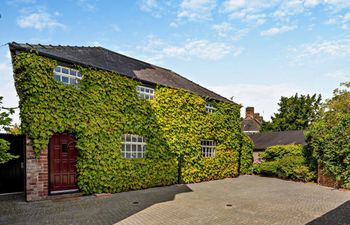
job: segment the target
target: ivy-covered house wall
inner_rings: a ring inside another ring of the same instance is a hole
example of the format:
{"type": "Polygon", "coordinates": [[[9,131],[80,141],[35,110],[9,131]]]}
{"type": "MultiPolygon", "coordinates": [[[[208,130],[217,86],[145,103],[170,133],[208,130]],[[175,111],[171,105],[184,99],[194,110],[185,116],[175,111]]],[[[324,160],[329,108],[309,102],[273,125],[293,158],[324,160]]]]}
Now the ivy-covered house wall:
{"type": "Polygon", "coordinates": [[[76,147],[79,153],[77,165],[79,189],[85,194],[111,192],[116,192],[173,184],[177,182],[177,156],[182,153],[184,157],[182,172],[182,178],[185,183],[196,182],[237,176],[239,165],[244,173],[250,173],[252,164],[252,150],[251,141],[241,131],[239,119],[239,106],[231,102],[223,102],[211,101],[182,89],[176,89],[158,86],[155,91],[155,97],[151,100],[142,99],[137,96],[136,87],[140,82],[115,73],[74,65],[69,66],[79,70],[83,77],[80,83],[75,85],[66,85],[54,79],[53,70],[59,63],[55,60],[41,56],[34,52],[22,52],[14,55],[13,62],[16,88],[20,99],[20,113],[22,130],[32,141],[33,150],[38,158],[47,147],[52,134],[66,132],[74,134],[77,140],[76,147]],[[147,143],[146,158],[128,159],[123,157],[121,153],[121,138],[122,134],[136,134],[144,137],[147,143]],[[202,157],[201,140],[215,140],[216,144],[215,157],[202,157]],[[215,108],[214,113],[207,113],[205,109],[206,102],[210,102],[215,108]]]}

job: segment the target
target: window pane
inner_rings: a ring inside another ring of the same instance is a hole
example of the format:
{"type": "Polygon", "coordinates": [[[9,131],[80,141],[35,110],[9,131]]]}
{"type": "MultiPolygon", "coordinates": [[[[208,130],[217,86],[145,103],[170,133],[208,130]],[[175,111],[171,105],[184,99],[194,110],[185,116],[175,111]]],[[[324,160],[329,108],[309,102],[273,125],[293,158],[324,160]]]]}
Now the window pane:
{"type": "Polygon", "coordinates": [[[69,74],[69,70],[66,68],[62,68],[62,73],[69,74]]]}
{"type": "Polygon", "coordinates": [[[127,142],[131,142],[131,136],[130,135],[126,135],[126,137],[125,141],[127,142]]]}
{"type": "Polygon", "coordinates": [[[137,142],[137,137],[136,136],[132,136],[132,142],[137,142]]]}
{"type": "Polygon", "coordinates": [[[77,77],[81,78],[82,76],[80,72],[78,72],[77,75],[77,77]]]}
{"type": "Polygon", "coordinates": [[[126,152],[130,152],[131,148],[130,149],[130,144],[126,144],[125,146],[125,150],[126,152]]]}
{"type": "Polygon", "coordinates": [[[54,75],[54,79],[60,81],[61,79],[61,77],[59,75],[55,74],[54,75]]]}
{"type": "Polygon", "coordinates": [[[131,158],[137,158],[137,156],[136,152],[132,152],[131,154],[131,158]]]}
{"type": "Polygon", "coordinates": [[[70,78],[70,84],[76,84],[76,80],[74,78],[70,78]]]}
{"type": "Polygon", "coordinates": [[[62,76],[62,82],[63,82],[68,84],[69,82],[69,78],[67,77],[62,76]]]}
{"type": "Polygon", "coordinates": [[[131,154],[127,152],[126,151],[125,158],[131,158],[131,154]]]}
{"type": "Polygon", "coordinates": [[[58,65],[55,69],[56,72],[61,72],[61,69],[58,65]]]}
{"type": "Polygon", "coordinates": [[[143,142],[142,138],[143,140],[142,136],[138,136],[138,142],[142,142],[141,143],[143,142]]]}
{"type": "Polygon", "coordinates": [[[76,76],[77,72],[76,70],[72,70],[72,68],[70,71],[70,75],[76,76]]]}

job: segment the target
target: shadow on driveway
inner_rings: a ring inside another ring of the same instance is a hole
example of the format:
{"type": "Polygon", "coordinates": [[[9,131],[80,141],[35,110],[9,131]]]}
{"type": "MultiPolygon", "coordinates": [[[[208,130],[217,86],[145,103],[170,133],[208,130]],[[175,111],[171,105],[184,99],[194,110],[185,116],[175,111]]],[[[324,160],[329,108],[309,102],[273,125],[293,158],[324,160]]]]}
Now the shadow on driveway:
{"type": "Polygon", "coordinates": [[[0,199],[0,224],[35,224],[39,225],[44,224],[70,224],[75,225],[80,224],[84,225],[93,224],[110,225],[118,222],[151,206],[160,203],[174,200],[175,196],[180,193],[193,192],[190,188],[185,185],[174,185],[166,187],[159,187],[136,191],[132,191],[114,194],[110,197],[102,198],[98,198],[93,196],[77,197],[58,201],[52,200],[48,200],[36,202],[25,202],[21,196],[7,197],[2,196],[0,199]]]}
{"type": "Polygon", "coordinates": [[[309,225],[350,225],[350,201],[348,201],[346,202],[334,209],[330,211],[318,218],[306,224],[309,225]]]}

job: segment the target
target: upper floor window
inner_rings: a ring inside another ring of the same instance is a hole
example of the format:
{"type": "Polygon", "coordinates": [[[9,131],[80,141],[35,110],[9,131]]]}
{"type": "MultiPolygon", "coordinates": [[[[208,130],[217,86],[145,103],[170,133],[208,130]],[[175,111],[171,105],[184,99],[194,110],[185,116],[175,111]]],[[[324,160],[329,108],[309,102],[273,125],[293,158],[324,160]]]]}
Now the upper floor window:
{"type": "Polygon", "coordinates": [[[211,140],[203,140],[201,141],[202,155],[204,157],[214,157],[215,155],[215,151],[216,145],[215,141],[211,140]]]}
{"type": "Polygon", "coordinates": [[[154,89],[152,88],[147,87],[143,86],[137,86],[136,89],[139,97],[145,99],[153,99],[154,97],[154,89]]]}
{"type": "Polygon", "coordinates": [[[207,102],[205,106],[206,112],[210,113],[213,113],[215,109],[213,105],[208,103],[207,102]]]}
{"type": "Polygon", "coordinates": [[[59,81],[63,82],[65,85],[74,84],[78,84],[79,82],[82,78],[82,76],[78,70],[73,69],[66,67],[61,66],[57,66],[54,70],[54,78],[59,81]]]}
{"type": "Polygon", "coordinates": [[[146,142],[144,137],[142,136],[128,134],[124,134],[121,138],[122,145],[121,148],[121,152],[123,157],[126,158],[143,158],[145,157],[146,147],[146,142]]]}

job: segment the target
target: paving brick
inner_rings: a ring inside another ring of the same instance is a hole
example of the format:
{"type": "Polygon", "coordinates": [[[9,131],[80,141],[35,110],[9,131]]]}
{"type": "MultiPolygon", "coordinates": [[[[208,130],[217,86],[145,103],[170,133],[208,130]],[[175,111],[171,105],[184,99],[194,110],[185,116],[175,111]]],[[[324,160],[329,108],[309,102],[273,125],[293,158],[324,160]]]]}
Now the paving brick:
{"type": "Polygon", "coordinates": [[[36,202],[25,202],[22,196],[0,196],[0,224],[25,224],[32,225],[60,224],[85,225],[94,224],[109,225],[113,224],[130,225],[140,224],[145,225],[165,225],[182,224],[186,225],[207,224],[267,225],[274,224],[299,225],[303,224],[318,225],[350,225],[350,192],[345,192],[311,183],[303,183],[256,176],[242,176],[237,178],[184,185],[176,185],[114,194],[107,198],[98,198],[94,196],[81,196],[73,195],[68,198],[47,200],[36,202]]]}

